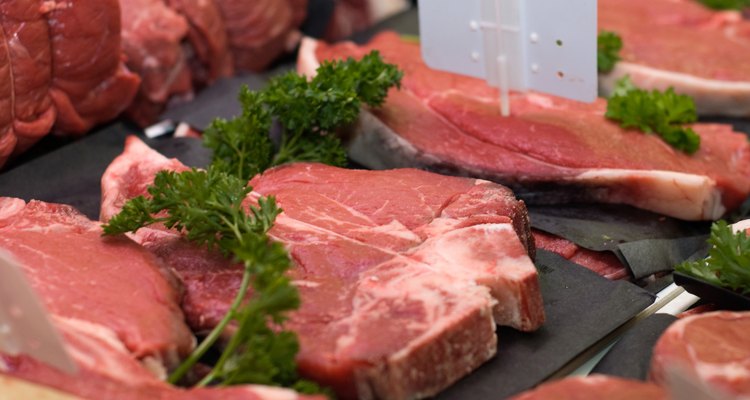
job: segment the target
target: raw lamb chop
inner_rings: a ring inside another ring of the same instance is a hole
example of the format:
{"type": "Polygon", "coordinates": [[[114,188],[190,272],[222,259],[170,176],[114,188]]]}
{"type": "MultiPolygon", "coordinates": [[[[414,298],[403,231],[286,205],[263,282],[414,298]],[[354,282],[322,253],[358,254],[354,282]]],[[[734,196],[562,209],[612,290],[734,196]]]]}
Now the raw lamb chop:
{"type": "MultiPolygon", "coordinates": [[[[57,389],[87,399],[128,400],[256,400],[282,400],[312,399],[323,400],[322,396],[300,396],[291,390],[253,385],[238,386],[227,388],[205,388],[188,390],[171,386],[156,378],[131,355],[115,333],[106,327],[99,324],[55,316],[53,322],[63,336],[67,348],[79,369],[78,374],[71,376],[26,356],[14,357],[0,354],[0,376],[7,375],[57,389]]],[[[100,291],[103,295],[107,296],[107,291],[100,291]]]]}
{"type": "Polygon", "coordinates": [[[629,400],[633,399],[646,400],[666,400],[670,398],[665,390],[655,384],[601,375],[594,375],[585,377],[572,377],[544,384],[537,388],[513,397],[510,400],[546,400],[550,399],[561,400],[598,400],[602,399],[613,400],[629,400]]]}
{"type": "Polygon", "coordinates": [[[49,313],[73,322],[97,324],[111,329],[135,357],[153,359],[172,367],[194,347],[194,338],[186,324],[179,306],[179,298],[175,280],[157,259],[127,238],[102,238],[99,223],[90,220],[69,206],[33,201],[26,203],[20,199],[0,198],[0,249],[10,253],[21,265],[32,286],[40,295],[49,313]]]}
{"type": "Polygon", "coordinates": [[[694,98],[699,113],[709,115],[750,116],[750,54],[750,20],[743,19],[739,12],[719,12],[710,10],[694,0],[601,0],[599,4],[599,29],[616,32],[623,39],[622,59],[611,73],[600,77],[600,86],[607,95],[613,90],[617,79],[628,74],[637,87],[665,89],[673,86],[677,92],[687,94],[694,98]]]}
{"type": "Polygon", "coordinates": [[[349,143],[350,157],[369,168],[417,167],[493,180],[511,186],[518,195],[531,203],[580,202],[589,201],[626,204],[687,220],[715,219],[740,205],[750,192],[750,146],[745,135],[733,131],[730,125],[698,124],[692,126],[702,139],[701,149],[691,156],[673,149],[656,136],[625,130],[604,117],[605,100],[587,104],[536,93],[511,93],[512,115],[507,118],[500,117],[497,91],[480,80],[430,69],[422,63],[418,45],[401,40],[394,33],[385,33],[376,37],[369,45],[360,47],[350,43],[330,45],[306,39],[300,52],[298,70],[311,75],[318,66],[318,60],[361,56],[373,49],[379,49],[386,61],[398,64],[405,72],[401,90],[392,90],[384,106],[363,115],[349,143]]]}
{"type": "MultiPolygon", "coordinates": [[[[301,373],[331,387],[343,398],[379,398],[400,399],[429,396],[438,392],[492,357],[496,350],[495,323],[530,331],[540,326],[544,317],[536,270],[528,255],[533,249],[525,206],[506,188],[486,181],[449,177],[411,169],[384,171],[347,170],[316,164],[291,164],[267,171],[251,180],[254,191],[247,201],[252,204],[259,195],[274,195],[283,212],[269,234],[286,245],[296,266],[290,273],[301,294],[302,307],[292,315],[287,326],[298,333],[301,347],[297,362],[301,373]]],[[[187,286],[183,307],[193,328],[200,330],[212,328],[228,308],[241,280],[242,268],[191,244],[174,232],[145,228],[132,236],[175,269],[187,286]]],[[[159,169],[184,170],[179,161],[166,159],[131,136],[122,155],[115,159],[103,176],[102,220],[110,219],[128,198],[141,194],[159,169]]]]}
{"type": "Polygon", "coordinates": [[[680,368],[687,376],[697,379],[706,384],[737,399],[750,399],[750,337],[747,333],[750,329],[750,313],[720,311],[695,315],[678,320],[665,331],[655,346],[651,366],[651,378],[660,383],[666,383],[669,368],[680,368]]]}

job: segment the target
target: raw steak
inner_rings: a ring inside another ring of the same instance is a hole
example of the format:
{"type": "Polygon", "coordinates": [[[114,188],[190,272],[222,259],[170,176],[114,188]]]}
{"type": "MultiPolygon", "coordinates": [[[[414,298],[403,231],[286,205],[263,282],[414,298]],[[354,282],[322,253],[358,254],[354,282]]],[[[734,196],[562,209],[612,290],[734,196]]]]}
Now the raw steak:
{"type": "Polygon", "coordinates": [[[157,259],[127,238],[102,238],[99,223],[90,220],[69,206],[32,201],[27,203],[20,199],[0,198],[0,249],[11,253],[21,264],[32,286],[42,298],[49,312],[62,318],[101,325],[111,329],[137,358],[154,358],[170,366],[175,364],[194,347],[194,338],[184,321],[174,280],[166,269],[157,259]]]}
{"type": "Polygon", "coordinates": [[[50,33],[43,9],[41,0],[0,1],[0,81],[0,167],[5,163],[8,157],[26,150],[49,132],[56,118],[56,111],[49,93],[52,78],[51,73],[52,60],[49,41],[50,33]]]}
{"type": "MultiPolygon", "coordinates": [[[[290,273],[301,293],[302,307],[290,317],[289,327],[298,333],[302,347],[297,359],[301,373],[333,388],[341,398],[408,398],[429,396],[441,390],[494,355],[496,350],[495,323],[531,331],[540,326],[544,318],[536,271],[527,253],[534,250],[524,204],[516,200],[508,189],[486,181],[442,176],[412,169],[385,171],[346,170],[317,164],[292,164],[270,170],[250,181],[255,190],[247,202],[253,202],[258,195],[274,195],[283,210],[270,234],[287,246],[296,266],[290,273]]],[[[141,228],[134,237],[176,270],[186,284],[186,295],[183,306],[193,329],[210,329],[221,318],[240,284],[241,268],[190,244],[172,232],[141,228]]],[[[144,187],[160,169],[185,169],[175,160],[168,160],[131,136],[122,155],[115,159],[103,176],[102,218],[106,220],[116,213],[127,198],[144,193],[144,187]]]]}
{"type": "Polygon", "coordinates": [[[88,399],[127,400],[170,400],[174,399],[201,400],[225,399],[230,400],[280,400],[313,399],[313,397],[299,396],[291,390],[252,385],[213,389],[212,388],[189,390],[173,387],[157,379],[130,354],[114,332],[101,325],[68,318],[56,317],[52,320],[62,334],[68,350],[79,368],[79,373],[73,377],[26,356],[13,357],[0,354],[0,376],[4,374],[47,386],[88,399]]]}
{"type": "Polygon", "coordinates": [[[142,78],[142,84],[134,102],[128,110],[129,117],[139,124],[144,126],[154,122],[172,96],[188,96],[192,91],[192,79],[182,44],[188,33],[188,24],[185,18],[166,6],[163,0],[119,0],[122,11],[122,38],[123,50],[127,58],[127,66],[142,78]]]}
{"type": "Polygon", "coordinates": [[[306,7],[306,0],[259,0],[251,2],[243,0],[214,0],[220,10],[225,22],[230,48],[234,57],[235,67],[240,70],[261,71],[282,54],[294,48],[297,44],[294,38],[299,38],[295,33],[302,21],[306,7]]]}
{"type": "Polygon", "coordinates": [[[646,400],[668,400],[669,398],[666,391],[660,387],[651,383],[599,375],[593,375],[586,377],[572,377],[544,384],[537,388],[513,397],[511,400],[546,400],[550,399],[561,400],[598,400],[602,399],[613,400],[629,400],[633,399],[646,400]]]}
{"type": "Polygon", "coordinates": [[[594,251],[581,247],[566,239],[534,229],[532,232],[534,237],[534,241],[537,248],[553,252],[575,263],[585,267],[605,278],[613,280],[627,279],[630,275],[627,269],[613,253],[605,251],[594,251]]]}
{"type": "Polygon", "coordinates": [[[717,12],[706,8],[694,0],[600,0],[599,5],[599,29],[617,32],[623,39],[622,59],[611,73],[600,77],[600,85],[605,93],[610,94],[617,79],[627,74],[638,87],[666,89],[671,86],[678,92],[690,95],[695,99],[699,113],[713,115],[750,116],[750,51],[750,23],[737,12],[717,12]]]}
{"type": "Polygon", "coordinates": [[[677,367],[687,372],[688,376],[694,377],[705,383],[738,399],[750,399],[750,335],[750,312],[728,312],[724,311],[700,314],[680,319],[667,329],[657,343],[653,352],[651,376],[655,381],[662,383],[666,381],[669,368],[677,367]]]}
{"type": "Polygon", "coordinates": [[[351,43],[328,45],[309,39],[303,43],[298,64],[299,71],[313,74],[320,59],[359,57],[373,49],[378,49],[387,61],[398,64],[405,72],[401,90],[392,90],[384,107],[363,114],[349,146],[350,155],[357,162],[375,169],[411,166],[493,180],[510,186],[525,200],[535,203],[586,201],[626,204],[688,220],[715,219],[740,205],[750,192],[750,146],[745,135],[732,131],[731,125],[697,124],[693,127],[702,137],[701,149],[693,156],[676,151],[656,136],[624,130],[604,117],[606,105],[604,100],[586,104],[536,93],[511,93],[512,115],[507,118],[500,117],[497,91],[481,80],[429,69],[422,63],[418,45],[401,40],[393,32],[378,35],[368,46],[359,47],[351,43]]]}
{"type": "Polygon", "coordinates": [[[74,4],[67,0],[46,1],[45,3],[50,9],[47,15],[52,53],[52,85],[50,94],[57,110],[57,118],[54,129],[57,134],[83,134],[97,124],[112,120],[128,107],[137,92],[141,79],[126,68],[122,57],[120,29],[121,29],[120,10],[118,0],[77,0],[74,4]]]}

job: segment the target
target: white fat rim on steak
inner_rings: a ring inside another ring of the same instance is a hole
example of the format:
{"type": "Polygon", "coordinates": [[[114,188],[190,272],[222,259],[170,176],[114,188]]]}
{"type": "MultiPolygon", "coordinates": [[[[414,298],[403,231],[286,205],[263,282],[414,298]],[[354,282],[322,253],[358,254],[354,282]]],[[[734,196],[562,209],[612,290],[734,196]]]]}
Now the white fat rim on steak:
{"type": "Polygon", "coordinates": [[[743,220],[731,225],[734,233],[736,233],[741,231],[745,231],[750,228],[750,219],[745,219],[747,220],[743,220]]]}
{"type": "Polygon", "coordinates": [[[628,203],[649,210],[682,219],[691,220],[719,219],[727,210],[722,203],[722,196],[713,179],[705,176],[669,171],[646,170],[608,169],[593,169],[572,177],[573,181],[597,186],[621,182],[625,180],[636,180],[644,195],[641,199],[629,196],[628,203]]]}
{"type": "Polygon", "coordinates": [[[695,101],[699,114],[710,114],[745,117],[750,116],[750,82],[726,81],[704,78],[682,73],[663,70],[638,64],[620,61],[611,73],[599,76],[599,85],[603,93],[608,97],[614,89],[617,80],[628,75],[635,86],[645,89],[657,89],[664,90],[672,86],[679,93],[691,96],[695,101]]]}

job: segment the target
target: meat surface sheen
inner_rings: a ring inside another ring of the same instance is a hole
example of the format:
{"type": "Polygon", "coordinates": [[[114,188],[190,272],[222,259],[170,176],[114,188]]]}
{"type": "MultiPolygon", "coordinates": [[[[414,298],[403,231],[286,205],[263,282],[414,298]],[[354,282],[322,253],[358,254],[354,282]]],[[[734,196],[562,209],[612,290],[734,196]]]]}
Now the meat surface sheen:
{"type": "MultiPolygon", "coordinates": [[[[507,188],[486,181],[443,176],[412,169],[385,171],[350,170],[305,163],[282,166],[265,172],[249,182],[255,189],[246,201],[252,205],[260,195],[273,195],[283,211],[270,232],[272,238],[285,244],[296,266],[289,272],[302,297],[302,307],[291,316],[288,326],[298,333],[301,346],[298,363],[301,373],[333,388],[341,398],[412,398],[433,395],[493,356],[496,350],[495,323],[530,331],[539,327],[544,317],[536,270],[528,254],[534,250],[525,207],[507,188]]],[[[175,269],[185,283],[187,293],[182,306],[193,329],[210,330],[225,313],[240,283],[242,268],[188,243],[173,232],[142,228],[133,237],[175,269]]],[[[102,217],[105,221],[117,212],[127,198],[144,193],[144,182],[149,183],[158,169],[182,169],[175,160],[168,160],[135,138],[129,138],[124,153],[114,160],[104,175],[102,217]]]]}
{"type": "Polygon", "coordinates": [[[585,377],[570,377],[562,380],[550,382],[511,398],[511,400],[598,400],[602,399],[615,400],[630,400],[634,399],[645,400],[666,400],[670,398],[665,390],[654,384],[634,380],[618,378],[602,375],[592,375],[585,377]]]}
{"type": "Polygon", "coordinates": [[[363,114],[349,145],[350,155],[358,162],[370,168],[420,167],[442,172],[488,179],[508,185],[529,202],[542,203],[589,201],[626,204],[687,220],[714,219],[739,206],[750,192],[750,146],[745,135],[732,130],[731,126],[718,124],[696,124],[692,127],[702,138],[701,150],[691,156],[672,148],[655,135],[624,129],[604,117],[606,102],[601,99],[588,104],[537,93],[511,93],[511,117],[500,117],[497,91],[481,80],[430,69],[422,61],[418,45],[401,40],[395,33],[382,33],[362,48],[351,43],[329,45],[309,39],[303,43],[298,62],[300,73],[313,74],[320,60],[361,56],[374,49],[379,50],[386,61],[397,64],[405,73],[401,90],[392,89],[383,107],[363,114]]]}
{"type": "Polygon", "coordinates": [[[56,111],[49,93],[52,78],[51,71],[52,60],[50,48],[50,33],[41,0],[0,1],[0,70],[0,168],[11,155],[23,152],[49,132],[56,118],[56,111]]]}
{"type": "Polygon", "coordinates": [[[637,87],[664,89],[674,87],[677,92],[690,95],[696,102],[699,113],[709,115],[750,116],[750,56],[750,20],[743,19],[739,12],[722,12],[710,10],[694,0],[603,0],[599,2],[598,15],[599,29],[616,32],[623,39],[622,59],[611,73],[601,77],[600,85],[606,93],[611,93],[617,79],[628,74],[637,87]]]}
{"type": "Polygon", "coordinates": [[[654,349],[651,367],[651,378],[660,383],[666,383],[670,368],[680,368],[690,377],[698,380],[737,399],[750,399],[750,335],[750,312],[735,312],[719,311],[695,315],[680,319],[671,325],[662,335],[654,349]]]}
{"type": "Polygon", "coordinates": [[[57,134],[83,134],[97,124],[112,120],[129,106],[136,94],[140,83],[140,78],[125,67],[121,47],[121,18],[118,0],[57,0],[45,3],[50,9],[46,15],[49,24],[50,42],[52,53],[52,85],[50,94],[58,111],[54,129],[57,134]]]}
{"type": "Polygon", "coordinates": [[[20,199],[0,198],[0,249],[10,253],[21,265],[32,286],[43,300],[47,310],[53,315],[100,325],[112,330],[136,358],[153,358],[171,367],[194,348],[194,338],[186,324],[179,306],[179,298],[176,283],[160,261],[128,238],[103,238],[99,223],[89,220],[70,206],[33,201],[26,203],[20,199]]]}
{"type": "Polygon", "coordinates": [[[14,357],[0,354],[0,378],[4,375],[15,377],[73,394],[83,399],[132,400],[241,400],[283,400],[312,399],[322,400],[322,397],[300,396],[291,390],[253,385],[236,386],[229,388],[207,388],[187,390],[171,386],[156,378],[130,354],[115,332],[102,325],[79,320],[55,316],[52,321],[62,335],[67,349],[78,368],[77,375],[71,376],[27,356],[14,357]]]}

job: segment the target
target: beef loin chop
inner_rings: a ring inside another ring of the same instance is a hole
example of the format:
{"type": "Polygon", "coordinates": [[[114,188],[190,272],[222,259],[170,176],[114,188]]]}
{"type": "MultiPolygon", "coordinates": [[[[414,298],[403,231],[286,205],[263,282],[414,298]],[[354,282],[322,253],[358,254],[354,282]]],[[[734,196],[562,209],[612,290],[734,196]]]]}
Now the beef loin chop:
{"type": "Polygon", "coordinates": [[[709,115],[750,116],[750,56],[750,21],[743,19],[739,12],[715,11],[709,9],[695,0],[603,0],[599,2],[598,15],[599,29],[616,32],[623,39],[622,59],[611,73],[601,76],[600,85],[606,94],[611,93],[617,80],[627,74],[637,87],[665,89],[673,86],[677,92],[687,94],[694,98],[699,113],[709,115]]]}
{"type": "Polygon", "coordinates": [[[481,80],[429,69],[422,63],[418,45],[404,41],[391,32],[376,37],[369,45],[361,47],[348,43],[329,45],[309,39],[303,43],[298,63],[299,72],[313,74],[318,65],[318,60],[361,56],[373,49],[379,49],[386,61],[398,64],[405,72],[401,90],[392,89],[384,106],[363,115],[349,143],[350,156],[356,161],[370,168],[421,167],[443,172],[488,179],[508,185],[521,197],[531,203],[546,203],[570,201],[590,201],[626,204],[687,220],[715,219],[741,204],[750,192],[750,146],[745,135],[732,131],[731,126],[716,124],[695,124],[694,129],[702,138],[701,150],[691,156],[673,149],[656,136],[623,129],[604,117],[606,106],[604,99],[587,104],[536,93],[511,93],[512,116],[506,118],[500,117],[497,91],[481,80]]]}
{"type": "MultiPolygon", "coordinates": [[[[536,270],[528,254],[533,248],[525,206],[514,198],[508,189],[486,181],[442,176],[412,169],[385,171],[348,170],[316,164],[292,164],[269,170],[250,181],[255,190],[247,202],[253,202],[260,195],[274,195],[283,212],[277,219],[270,236],[286,245],[296,266],[290,273],[301,294],[302,307],[291,316],[288,326],[299,334],[301,348],[297,364],[303,374],[333,388],[342,398],[408,398],[429,396],[441,390],[496,354],[495,323],[530,331],[540,326],[544,317],[536,270]]],[[[139,230],[133,237],[175,269],[185,283],[186,293],[183,308],[193,329],[208,329],[214,326],[226,311],[240,283],[241,268],[188,243],[175,233],[148,228],[139,230]]],[[[102,220],[110,219],[128,198],[145,193],[144,188],[161,169],[185,169],[175,160],[168,160],[131,136],[122,155],[115,159],[103,176],[102,220]]]]}
{"type": "Polygon", "coordinates": [[[159,260],[127,238],[102,238],[99,223],[90,220],[69,206],[32,201],[28,203],[15,198],[0,198],[0,249],[9,252],[23,267],[23,271],[51,314],[66,319],[100,325],[112,330],[136,358],[155,358],[171,367],[192,350],[195,340],[184,321],[175,284],[159,260]]]}
{"type": "Polygon", "coordinates": [[[664,332],[654,348],[651,367],[651,378],[663,384],[668,380],[669,368],[680,368],[689,376],[728,394],[733,398],[750,398],[750,335],[750,313],[720,311],[689,316],[675,322],[664,332]]]}
{"type": "Polygon", "coordinates": [[[570,377],[562,380],[550,382],[511,398],[511,400],[598,400],[602,399],[615,400],[629,400],[633,399],[646,400],[666,400],[670,398],[665,390],[654,384],[634,380],[611,377],[603,375],[592,375],[585,377],[570,377]]]}

